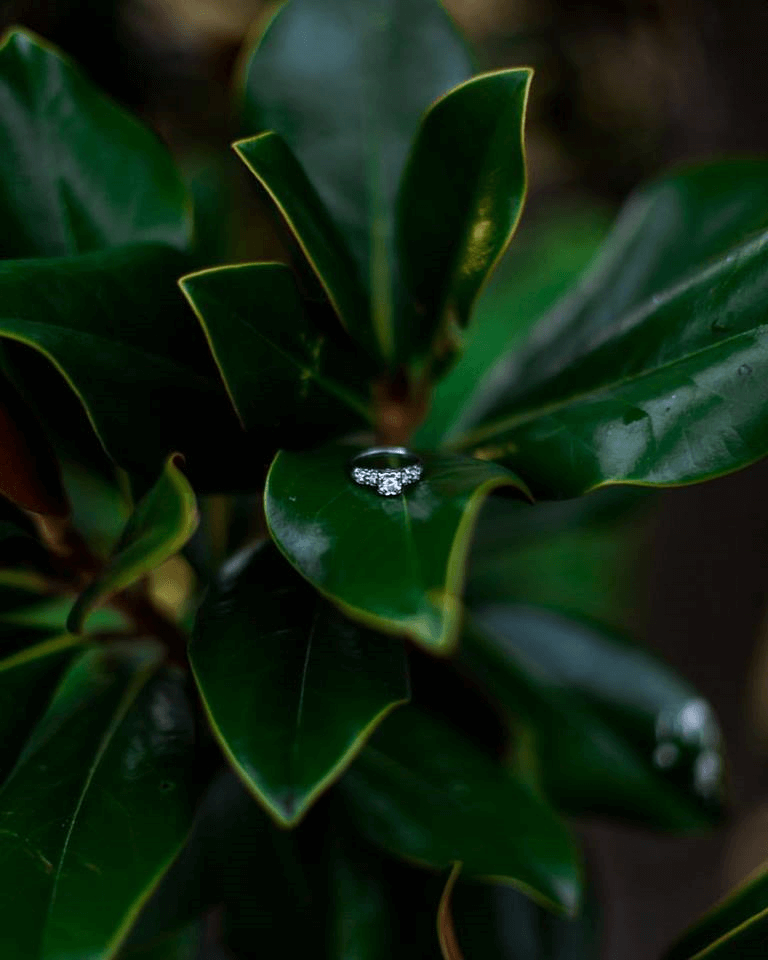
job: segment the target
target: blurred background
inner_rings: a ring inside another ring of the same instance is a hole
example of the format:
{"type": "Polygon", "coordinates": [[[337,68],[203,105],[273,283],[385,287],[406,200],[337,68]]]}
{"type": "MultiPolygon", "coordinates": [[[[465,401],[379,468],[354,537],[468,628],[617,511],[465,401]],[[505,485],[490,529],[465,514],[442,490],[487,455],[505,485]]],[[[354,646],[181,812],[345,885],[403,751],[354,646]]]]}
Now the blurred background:
{"type": "MultiPolygon", "coordinates": [[[[616,623],[658,651],[714,703],[724,729],[729,753],[730,807],[725,825],[707,837],[672,838],[615,825],[582,824],[603,912],[605,960],[650,960],[717,897],[768,857],[768,496],[768,461],[730,477],[693,488],[669,491],[644,499],[639,511],[594,533],[549,539],[527,558],[531,589],[553,577],[567,604],[616,623]]],[[[586,263],[625,197],[638,183],[675,164],[699,158],[768,151],[768,58],[768,5],[762,0],[740,0],[737,13],[725,0],[452,0],[446,5],[472,42],[481,69],[528,64],[536,67],[527,137],[530,171],[530,197],[511,257],[529,280],[515,291],[533,306],[546,305],[586,263]]],[[[16,0],[0,3],[2,25],[24,23],[69,52],[103,88],[141,115],[169,143],[200,203],[202,217],[226,191],[233,219],[207,225],[220,239],[210,261],[262,257],[277,242],[251,185],[227,147],[238,133],[232,121],[232,84],[242,46],[265,22],[274,6],[259,0],[16,0]]]]}

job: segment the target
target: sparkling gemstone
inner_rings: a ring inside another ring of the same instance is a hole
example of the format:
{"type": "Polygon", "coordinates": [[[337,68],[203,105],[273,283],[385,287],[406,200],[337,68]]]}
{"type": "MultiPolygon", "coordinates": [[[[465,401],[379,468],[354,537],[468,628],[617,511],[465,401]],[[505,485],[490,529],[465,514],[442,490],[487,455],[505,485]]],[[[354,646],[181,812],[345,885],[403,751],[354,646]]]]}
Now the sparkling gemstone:
{"type": "Polygon", "coordinates": [[[386,471],[381,471],[379,476],[377,488],[378,493],[384,496],[397,496],[402,492],[403,486],[401,477],[398,473],[386,471]]]}

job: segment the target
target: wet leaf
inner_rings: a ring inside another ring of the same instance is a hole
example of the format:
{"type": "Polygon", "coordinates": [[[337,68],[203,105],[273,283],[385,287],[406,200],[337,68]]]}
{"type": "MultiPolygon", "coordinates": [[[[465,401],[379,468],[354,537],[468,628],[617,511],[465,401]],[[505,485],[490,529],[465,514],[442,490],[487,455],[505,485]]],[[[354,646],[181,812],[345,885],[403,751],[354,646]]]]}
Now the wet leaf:
{"type": "Polygon", "coordinates": [[[0,892],[0,914],[8,960],[61,960],[74,956],[109,957],[116,951],[140,908],[181,846],[189,829],[195,800],[192,716],[177,675],[158,671],[161,653],[157,648],[133,644],[129,647],[95,648],[84,652],[70,668],[46,712],[32,733],[14,770],[0,792],[0,860],[5,883],[0,892]]]}
{"type": "Polygon", "coordinates": [[[319,795],[344,771],[380,721],[409,695],[407,664],[402,642],[358,626],[345,618],[297,574],[270,544],[236,557],[223,573],[220,583],[211,590],[199,614],[189,655],[212,727],[228,758],[250,790],[280,825],[294,825],[319,795]]]}
{"type": "Polygon", "coordinates": [[[668,830],[701,830],[717,819],[721,800],[723,766],[721,734],[709,704],[669,669],[644,650],[599,627],[547,610],[513,604],[493,604],[473,609],[463,641],[462,661],[515,719],[531,726],[534,732],[536,776],[558,807],[575,814],[612,816],[668,830]]]}
{"type": "Polygon", "coordinates": [[[40,38],[25,30],[15,29],[5,36],[0,55],[0,258],[56,257],[99,250],[131,243],[163,243],[183,248],[190,240],[191,220],[186,194],[169,152],[148,130],[95,87],[73,63],[40,38]]]}
{"type": "Polygon", "coordinates": [[[181,278],[181,285],[201,321],[234,406],[246,430],[272,431],[283,440],[287,432],[294,442],[300,431],[316,442],[370,421],[367,385],[362,375],[366,369],[353,345],[341,332],[334,339],[309,317],[290,269],[279,263],[259,263],[207,270],[181,278]]]}
{"type": "MultiPolygon", "coordinates": [[[[362,5],[354,0],[329,0],[319,6],[312,0],[292,0],[275,18],[247,63],[244,85],[243,128],[248,135],[272,129],[285,138],[328,211],[356,263],[361,284],[370,292],[370,308],[353,316],[341,308],[350,329],[363,344],[375,343],[379,354],[386,359],[398,354],[400,337],[408,334],[405,316],[396,321],[401,293],[396,278],[394,219],[396,194],[410,145],[425,109],[439,96],[471,75],[467,53],[440,4],[432,0],[376,0],[362,5]]],[[[279,198],[282,193],[282,170],[277,167],[267,186],[279,198]]],[[[292,223],[312,260],[316,256],[301,223],[292,223]]],[[[338,265],[322,277],[327,289],[334,286],[338,265]]],[[[291,219],[284,199],[279,201],[291,219]]],[[[322,276],[324,267],[315,259],[322,276]]]]}
{"type": "Polygon", "coordinates": [[[545,320],[529,344],[496,369],[471,419],[476,424],[455,445],[516,467],[537,496],[545,498],[575,496],[609,482],[670,485],[698,482],[739,468],[768,453],[764,398],[759,386],[767,353],[764,325],[768,263],[765,200],[768,195],[768,166],[762,160],[705,165],[661,180],[633,197],[591,270],[573,292],[545,320]]]}
{"type": "Polygon", "coordinates": [[[466,327],[476,298],[511,239],[521,214],[526,187],[523,129],[525,109],[532,72],[527,67],[479,75],[449,92],[430,107],[422,122],[406,166],[398,197],[397,236],[403,279],[415,309],[409,333],[411,351],[426,351],[432,343],[440,356],[448,356],[461,346],[457,328],[466,327]]]}
{"type": "Polygon", "coordinates": [[[180,467],[181,457],[173,454],[167,462],[163,473],[149,493],[137,504],[114,551],[103,572],[83,591],[72,609],[67,622],[68,629],[75,633],[81,632],[91,611],[108,596],[123,590],[153,570],[181,549],[195,531],[198,521],[197,503],[194,492],[180,467]]]}
{"type": "Polygon", "coordinates": [[[405,707],[390,716],[340,784],[346,811],[357,829],[375,843],[410,861],[445,870],[459,860],[469,875],[501,878],[557,909],[570,912],[576,911],[580,895],[580,873],[576,849],[568,831],[547,803],[459,733],[415,707],[405,707]]]}
{"type": "Polygon", "coordinates": [[[267,523],[278,547],[301,574],[355,619],[391,633],[404,633],[434,653],[448,652],[455,643],[465,560],[474,520],[485,497],[494,490],[508,488],[519,495],[525,489],[515,475],[493,464],[452,456],[424,455],[424,478],[398,496],[382,497],[373,489],[356,485],[350,477],[350,459],[360,448],[336,446],[308,453],[280,452],[269,472],[265,497],[267,523]]]}

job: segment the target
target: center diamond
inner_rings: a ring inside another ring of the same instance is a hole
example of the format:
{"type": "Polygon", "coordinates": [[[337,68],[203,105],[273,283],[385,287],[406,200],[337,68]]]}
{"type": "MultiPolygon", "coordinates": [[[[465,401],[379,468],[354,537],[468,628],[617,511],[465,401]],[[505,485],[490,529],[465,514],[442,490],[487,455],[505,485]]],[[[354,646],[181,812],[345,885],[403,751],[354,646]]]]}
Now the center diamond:
{"type": "Polygon", "coordinates": [[[396,496],[402,493],[403,485],[401,471],[380,471],[377,486],[377,491],[380,495],[387,496],[396,496]]]}

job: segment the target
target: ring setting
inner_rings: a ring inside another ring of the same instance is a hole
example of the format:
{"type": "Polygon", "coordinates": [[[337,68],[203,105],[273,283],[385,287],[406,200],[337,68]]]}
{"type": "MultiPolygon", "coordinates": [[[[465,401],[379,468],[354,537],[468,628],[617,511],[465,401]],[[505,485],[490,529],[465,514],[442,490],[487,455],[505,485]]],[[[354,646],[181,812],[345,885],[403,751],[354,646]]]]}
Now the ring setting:
{"type": "Polygon", "coordinates": [[[388,446],[368,448],[351,460],[351,476],[356,485],[374,488],[379,495],[388,497],[399,496],[405,488],[412,486],[420,481],[423,475],[423,465],[420,459],[404,447],[388,446]]]}

